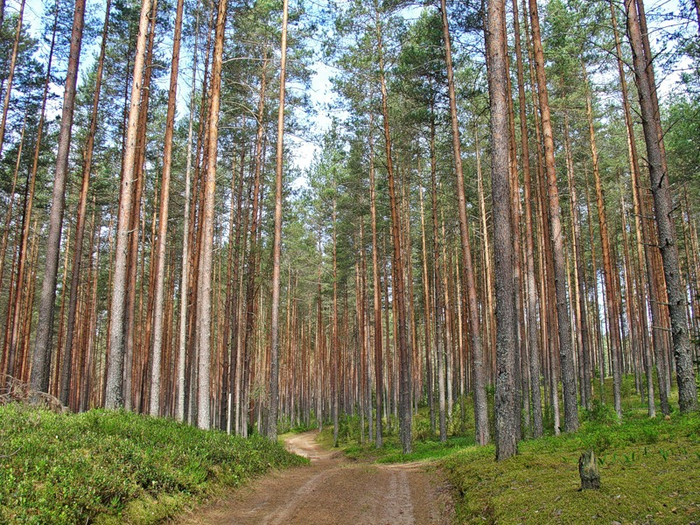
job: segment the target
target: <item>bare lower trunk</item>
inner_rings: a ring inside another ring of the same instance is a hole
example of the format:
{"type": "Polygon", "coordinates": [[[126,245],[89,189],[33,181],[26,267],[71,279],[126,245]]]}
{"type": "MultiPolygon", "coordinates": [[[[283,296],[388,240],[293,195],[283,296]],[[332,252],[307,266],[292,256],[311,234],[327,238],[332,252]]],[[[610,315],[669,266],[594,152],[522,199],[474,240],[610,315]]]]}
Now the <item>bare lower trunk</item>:
{"type": "Polygon", "coordinates": [[[583,79],[586,91],[586,103],[590,145],[594,179],[596,192],[596,198],[602,253],[608,315],[608,326],[611,338],[611,344],[610,351],[612,360],[614,406],[619,420],[622,418],[621,398],[621,375],[622,369],[620,361],[622,353],[620,327],[620,317],[618,309],[619,283],[618,272],[613,262],[607,223],[607,219],[598,163],[598,157],[593,120],[591,97],[588,84],[585,66],[582,66],[583,79]]]}
{"type": "MultiPolygon", "coordinates": [[[[651,334],[652,345],[654,353],[659,356],[661,352],[663,335],[658,328],[661,322],[659,312],[659,307],[654,279],[654,267],[649,228],[649,221],[646,210],[646,204],[641,194],[640,181],[640,171],[631,112],[629,104],[626,78],[622,60],[622,52],[617,27],[617,21],[615,8],[611,0],[610,4],[612,24],[616,46],[616,55],[621,88],[626,130],[632,189],[637,241],[637,254],[639,267],[646,269],[646,284],[644,277],[639,277],[649,299],[652,327],[651,334]]],[[[647,391],[649,396],[648,411],[650,417],[655,417],[655,411],[653,377],[652,349],[647,344],[644,349],[647,378],[647,391]]],[[[661,408],[664,415],[668,415],[670,411],[665,384],[661,379],[664,375],[663,359],[657,359],[657,365],[659,380],[658,384],[661,408]]],[[[641,309],[643,314],[645,333],[648,329],[647,308],[646,300],[641,309]]]]}
{"type": "Polygon", "coordinates": [[[525,228],[525,250],[527,294],[527,327],[530,374],[530,390],[532,413],[533,434],[535,438],[543,436],[542,408],[540,385],[540,353],[537,329],[537,303],[538,299],[535,268],[532,198],[532,185],[529,158],[529,150],[523,65],[520,38],[518,7],[518,0],[513,0],[515,45],[518,82],[518,92],[521,139],[521,149],[523,176],[525,228]]]}
{"type": "Polygon", "coordinates": [[[197,38],[199,22],[199,18],[197,18],[195,33],[194,53],[192,69],[192,86],[191,93],[185,177],[183,241],[181,278],[180,283],[180,307],[179,330],[179,340],[177,366],[177,399],[175,416],[178,421],[185,421],[185,391],[186,387],[185,380],[185,366],[187,343],[188,286],[190,250],[189,238],[190,222],[190,199],[192,152],[193,129],[195,101],[195,89],[197,66],[197,38]]]}
{"type": "Polygon", "coordinates": [[[94,139],[97,127],[98,113],[106,44],[109,25],[109,17],[111,0],[108,0],[105,10],[105,15],[100,52],[96,76],[90,127],[84,152],[82,182],[76,222],[76,236],[71,275],[71,280],[68,305],[68,317],[66,330],[65,347],[61,376],[60,399],[63,404],[67,406],[71,380],[70,367],[72,360],[73,337],[76,329],[76,311],[82,261],[82,253],[88,192],[94,147],[94,139]]]}
{"type": "Polygon", "coordinates": [[[400,439],[404,453],[410,453],[412,448],[411,411],[411,392],[410,361],[411,355],[408,338],[407,313],[404,283],[404,271],[400,224],[398,196],[392,158],[392,146],[388,113],[388,100],[383,53],[382,33],[379,10],[375,1],[377,42],[379,57],[380,84],[382,95],[383,126],[385,141],[391,216],[391,225],[393,246],[392,282],[394,289],[395,302],[397,309],[397,315],[399,367],[399,413],[400,439]]]}
{"type": "Polygon", "coordinates": [[[13,44],[12,54],[10,59],[9,72],[7,79],[7,84],[5,88],[5,94],[3,102],[2,119],[0,126],[0,154],[2,153],[4,144],[4,138],[6,127],[8,114],[10,103],[17,58],[20,39],[23,22],[23,17],[26,0],[21,0],[17,20],[17,24],[13,44]]]}
{"type": "Polygon", "coordinates": [[[123,378],[125,354],[124,337],[124,318],[127,287],[127,255],[129,240],[129,224],[133,205],[134,161],[136,157],[136,141],[137,141],[142,79],[144,69],[147,33],[151,4],[151,0],[144,0],[141,9],[135,61],[133,75],[133,86],[130,100],[124,157],[124,168],[122,173],[121,182],[116,244],[110,315],[109,344],[110,351],[108,359],[105,408],[116,409],[124,406],[123,378]]]}
{"type": "Polygon", "coordinates": [[[375,439],[377,448],[381,448],[383,444],[382,420],[383,398],[383,365],[384,359],[382,345],[381,290],[379,273],[377,227],[375,174],[373,134],[372,126],[374,117],[370,115],[369,144],[370,166],[369,178],[370,182],[370,204],[372,239],[372,260],[373,294],[374,339],[375,361],[375,375],[376,391],[375,395],[376,413],[376,428],[375,439]]]}
{"type": "Polygon", "coordinates": [[[216,24],[211,86],[210,109],[208,123],[208,132],[209,138],[207,156],[208,161],[204,186],[204,208],[203,212],[200,272],[201,280],[198,292],[198,331],[199,352],[197,398],[198,409],[197,426],[203,429],[209,429],[211,424],[210,409],[210,394],[212,298],[211,294],[213,262],[213,227],[216,180],[217,148],[222,62],[227,4],[227,0],[219,0],[216,24]]]}

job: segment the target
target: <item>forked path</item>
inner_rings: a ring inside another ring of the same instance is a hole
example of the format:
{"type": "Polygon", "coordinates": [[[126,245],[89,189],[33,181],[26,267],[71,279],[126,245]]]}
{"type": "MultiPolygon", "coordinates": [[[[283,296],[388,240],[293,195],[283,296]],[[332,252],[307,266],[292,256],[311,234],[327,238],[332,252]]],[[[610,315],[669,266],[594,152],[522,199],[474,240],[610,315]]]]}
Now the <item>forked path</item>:
{"type": "Polygon", "coordinates": [[[398,525],[447,524],[451,522],[452,508],[450,492],[445,482],[438,473],[418,463],[383,465],[347,460],[340,452],[324,449],[315,442],[316,432],[308,432],[291,437],[286,443],[288,450],[311,459],[311,465],[279,471],[259,479],[213,504],[196,510],[180,523],[188,525],[219,524],[339,524],[385,524],[398,525]]]}

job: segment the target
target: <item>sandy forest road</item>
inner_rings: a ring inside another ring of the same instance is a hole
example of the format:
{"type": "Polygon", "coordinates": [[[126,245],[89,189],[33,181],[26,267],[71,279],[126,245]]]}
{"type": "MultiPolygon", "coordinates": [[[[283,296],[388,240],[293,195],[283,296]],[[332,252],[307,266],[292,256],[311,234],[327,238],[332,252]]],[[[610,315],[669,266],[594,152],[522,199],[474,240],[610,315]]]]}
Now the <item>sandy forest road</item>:
{"type": "Polygon", "coordinates": [[[291,437],[286,444],[288,450],[310,458],[311,465],[273,473],[259,479],[211,505],[195,510],[179,523],[186,525],[223,524],[302,524],[306,525],[323,524],[387,524],[396,525],[449,524],[451,520],[451,496],[446,483],[434,472],[419,464],[376,465],[365,462],[349,461],[340,452],[324,449],[315,442],[316,432],[308,432],[291,437]]]}

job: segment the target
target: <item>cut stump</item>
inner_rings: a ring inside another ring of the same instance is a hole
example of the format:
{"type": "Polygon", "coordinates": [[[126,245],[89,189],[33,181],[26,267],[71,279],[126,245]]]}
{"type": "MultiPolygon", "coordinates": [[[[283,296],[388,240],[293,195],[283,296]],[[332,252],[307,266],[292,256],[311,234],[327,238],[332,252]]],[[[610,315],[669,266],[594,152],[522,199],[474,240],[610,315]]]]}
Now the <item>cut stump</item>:
{"type": "Polygon", "coordinates": [[[578,464],[581,481],[581,486],[580,490],[589,489],[600,489],[600,474],[598,468],[596,456],[592,450],[589,450],[581,454],[578,464]]]}

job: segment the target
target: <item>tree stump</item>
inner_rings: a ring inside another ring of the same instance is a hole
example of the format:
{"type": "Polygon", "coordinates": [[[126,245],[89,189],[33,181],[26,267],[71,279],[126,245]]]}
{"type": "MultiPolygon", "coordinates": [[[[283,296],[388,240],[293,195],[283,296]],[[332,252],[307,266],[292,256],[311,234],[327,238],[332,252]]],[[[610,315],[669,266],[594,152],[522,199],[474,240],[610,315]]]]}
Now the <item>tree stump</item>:
{"type": "Polygon", "coordinates": [[[589,489],[600,489],[600,474],[598,468],[596,456],[592,450],[589,450],[581,454],[578,464],[581,481],[581,486],[580,490],[589,489]]]}

